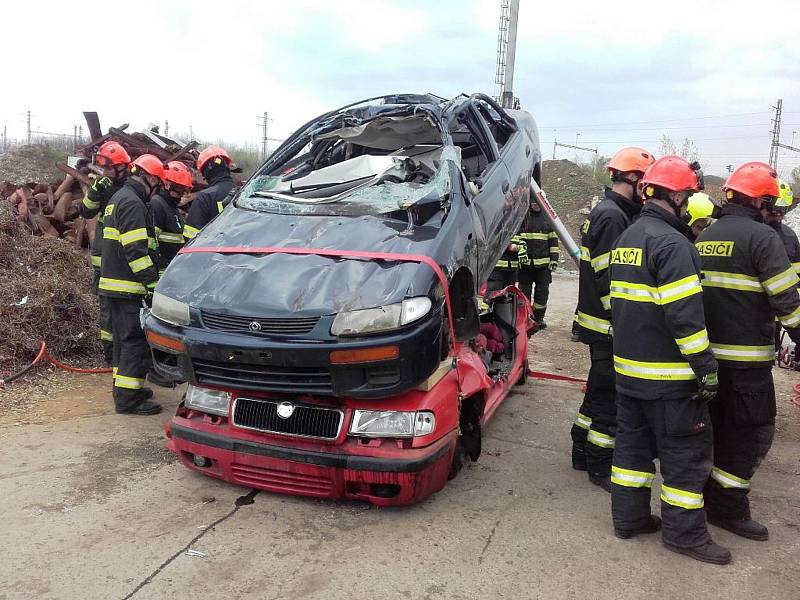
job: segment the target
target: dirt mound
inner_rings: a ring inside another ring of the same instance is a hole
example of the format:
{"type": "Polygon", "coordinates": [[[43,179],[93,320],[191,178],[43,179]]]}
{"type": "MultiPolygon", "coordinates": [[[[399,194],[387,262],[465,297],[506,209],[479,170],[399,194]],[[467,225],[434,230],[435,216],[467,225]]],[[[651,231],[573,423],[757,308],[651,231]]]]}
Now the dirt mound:
{"type": "Polygon", "coordinates": [[[7,181],[15,185],[21,185],[34,182],[38,183],[53,182],[63,179],[63,174],[56,169],[55,163],[64,161],[66,156],[63,152],[41,145],[31,145],[18,148],[0,154],[0,182],[7,181]]]}
{"type": "MultiPolygon", "coordinates": [[[[542,178],[542,186],[547,195],[548,200],[555,209],[578,245],[580,245],[580,228],[588,213],[593,197],[601,198],[603,194],[603,185],[594,178],[590,171],[568,160],[562,160],[543,161],[542,178]]],[[[567,257],[563,264],[566,268],[575,269],[573,261],[567,257]]]]}
{"type": "Polygon", "coordinates": [[[31,362],[38,350],[40,340],[44,339],[56,357],[85,364],[99,365],[102,359],[101,347],[97,334],[98,304],[91,287],[93,273],[85,258],[66,240],[49,237],[36,236],[19,224],[10,206],[0,202],[0,324],[0,374],[5,375],[31,362]]]}

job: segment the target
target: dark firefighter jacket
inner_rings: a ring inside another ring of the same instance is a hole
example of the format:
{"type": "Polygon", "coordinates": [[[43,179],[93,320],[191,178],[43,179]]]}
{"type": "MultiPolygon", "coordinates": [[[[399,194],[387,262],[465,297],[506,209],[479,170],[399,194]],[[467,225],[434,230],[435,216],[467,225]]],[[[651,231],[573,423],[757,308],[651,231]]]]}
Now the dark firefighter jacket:
{"type": "Polygon", "coordinates": [[[622,234],[614,245],[610,257],[610,288],[614,344],[614,367],[617,374],[616,385],[619,392],[640,399],[675,399],[689,396],[697,391],[697,380],[718,368],[710,347],[705,323],[699,256],[686,234],[687,227],[676,216],[653,204],[646,204],[636,222],[622,234]]]}
{"type": "Polygon", "coordinates": [[[152,215],[154,228],[158,245],[158,264],[159,274],[163,273],[167,266],[174,258],[184,243],[183,231],[184,225],[183,220],[178,209],[178,202],[163,191],[153,196],[150,201],[150,211],[152,215]]]}
{"type": "Polygon", "coordinates": [[[97,194],[90,189],[84,197],[82,202],[79,207],[79,213],[81,217],[87,220],[97,217],[95,225],[95,232],[91,252],[91,264],[96,270],[100,270],[103,240],[103,228],[104,212],[109,200],[122,186],[113,182],[112,185],[97,194]]]}
{"type": "Polygon", "coordinates": [[[786,252],[790,262],[796,273],[800,274],[800,242],[794,231],[788,226],[783,223],[780,223],[773,227],[777,232],[781,238],[786,250],[786,252]]]}
{"type": "Polygon", "coordinates": [[[496,263],[495,268],[501,270],[516,270],[528,263],[527,246],[526,241],[516,234],[512,239],[509,246],[513,244],[517,245],[517,250],[513,251],[507,248],[501,257],[496,263]]]}
{"type": "Polygon", "coordinates": [[[611,320],[608,267],[611,247],[617,239],[631,224],[641,209],[640,205],[606,188],[605,197],[591,212],[582,225],[581,252],[578,307],[575,318],[581,342],[609,341],[611,320]]]}
{"type": "Polygon", "coordinates": [[[129,178],[119,191],[112,196],[104,210],[104,230],[101,272],[99,283],[99,295],[121,298],[130,298],[143,297],[154,289],[158,279],[158,272],[156,266],[158,248],[151,214],[145,201],[145,193],[143,185],[129,178]]]}
{"type": "Polygon", "coordinates": [[[771,366],[774,361],[774,320],[776,316],[794,341],[800,341],[800,296],[797,289],[798,278],[788,259],[784,245],[775,230],[763,223],[757,210],[735,204],[727,204],[722,210],[722,217],[699,235],[696,245],[701,257],[705,308],[711,347],[721,365],[736,368],[751,368],[771,366]]]}
{"type": "Polygon", "coordinates": [[[550,262],[557,262],[559,258],[559,251],[558,238],[542,211],[537,212],[529,210],[518,236],[526,241],[529,264],[522,266],[528,268],[536,268],[547,267],[550,262]]]}
{"type": "Polygon", "coordinates": [[[192,203],[184,225],[184,236],[187,241],[193,239],[205,225],[223,211],[225,199],[234,187],[233,179],[227,171],[212,176],[208,182],[208,187],[197,193],[192,203]]]}

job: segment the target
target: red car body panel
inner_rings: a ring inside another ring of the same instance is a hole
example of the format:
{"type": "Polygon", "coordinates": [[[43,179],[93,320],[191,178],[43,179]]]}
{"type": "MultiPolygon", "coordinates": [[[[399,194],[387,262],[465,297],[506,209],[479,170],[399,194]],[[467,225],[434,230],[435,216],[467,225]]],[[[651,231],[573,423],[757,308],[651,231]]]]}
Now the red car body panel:
{"type": "MultiPolygon", "coordinates": [[[[233,425],[230,417],[217,417],[189,409],[182,404],[166,427],[169,449],[177,455],[186,467],[227,482],[279,493],[320,498],[360,500],[383,506],[414,504],[445,487],[457,445],[461,399],[480,395],[483,399],[482,427],[488,423],[515,383],[524,378],[527,370],[527,344],[530,331],[531,307],[524,295],[514,286],[494,293],[493,298],[512,293],[517,299],[514,361],[506,375],[494,378],[490,376],[482,359],[468,344],[457,343],[455,366],[428,391],[414,390],[395,397],[376,400],[302,397],[298,401],[338,408],[344,412],[343,423],[337,439],[323,441],[248,430],[233,425]],[[436,415],[436,428],[432,434],[404,439],[364,438],[347,435],[355,409],[412,411],[429,410],[436,415]]],[[[242,397],[271,397],[247,392],[242,397]]],[[[228,390],[236,400],[237,390],[228,390]]]]}

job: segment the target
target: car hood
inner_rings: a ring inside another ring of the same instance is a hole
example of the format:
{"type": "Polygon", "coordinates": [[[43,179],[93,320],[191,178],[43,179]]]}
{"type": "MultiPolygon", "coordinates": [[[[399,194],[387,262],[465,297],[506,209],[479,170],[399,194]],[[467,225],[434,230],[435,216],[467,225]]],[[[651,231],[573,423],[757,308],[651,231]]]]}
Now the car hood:
{"type": "MultiPolygon", "coordinates": [[[[158,284],[157,291],[196,308],[227,314],[257,317],[316,316],[395,303],[408,296],[427,294],[435,277],[430,268],[421,264],[342,259],[312,255],[269,254],[230,254],[201,252],[180,254],[173,260],[158,284]]],[[[438,217],[430,224],[414,227],[411,236],[403,232],[408,228],[405,222],[373,216],[350,217],[292,216],[246,210],[231,205],[190,243],[192,247],[277,247],[364,251],[424,255],[435,257],[436,237],[440,230],[438,217]]]]}

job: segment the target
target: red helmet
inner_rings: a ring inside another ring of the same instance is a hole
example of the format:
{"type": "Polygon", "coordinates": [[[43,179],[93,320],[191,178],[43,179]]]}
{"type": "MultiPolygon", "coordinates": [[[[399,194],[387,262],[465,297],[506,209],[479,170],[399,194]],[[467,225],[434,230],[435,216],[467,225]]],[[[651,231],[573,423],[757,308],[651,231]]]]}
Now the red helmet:
{"type": "Polygon", "coordinates": [[[197,169],[202,172],[205,165],[212,159],[217,159],[217,165],[220,161],[224,161],[229,166],[232,160],[225,150],[217,146],[212,145],[201,151],[197,160],[197,169]]]}
{"type": "Polygon", "coordinates": [[[607,169],[622,172],[637,172],[644,173],[649,166],[653,164],[655,160],[652,154],[643,148],[635,147],[627,147],[616,152],[606,166],[607,169]]]}
{"type": "Polygon", "coordinates": [[[131,163],[130,168],[131,174],[136,174],[139,169],[153,176],[157,177],[163,181],[165,176],[165,171],[162,161],[152,154],[143,154],[137,158],[131,163]]]}
{"type": "Polygon", "coordinates": [[[663,157],[654,162],[645,172],[641,182],[647,197],[651,197],[653,193],[652,189],[648,189],[649,186],[657,186],[673,192],[690,191],[700,191],[700,185],[697,173],[693,167],[683,157],[671,155],[663,157]]]}
{"type": "Polygon", "coordinates": [[[116,165],[126,165],[130,163],[131,159],[124,147],[116,141],[108,141],[101,145],[97,153],[95,161],[100,167],[106,167],[116,165]]]}
{"type": "Polygon", "coordinates": [[[191,188],[193,184],[193,180],[191,172],[185,164],[179,161],[172,161],[167,164],[164,176],[164,181],[173,183],[187,188],[191,188]]]}
{"type": "Polygon", "coordinates": [[[722,187],[729,199],[734,191],[752,198],[760,198],[765,196],[778,197],[780,193],[778,178],[775,170],[769,165],[762,162],[755,161],[745,163],[732,172],[722,187]]]}

